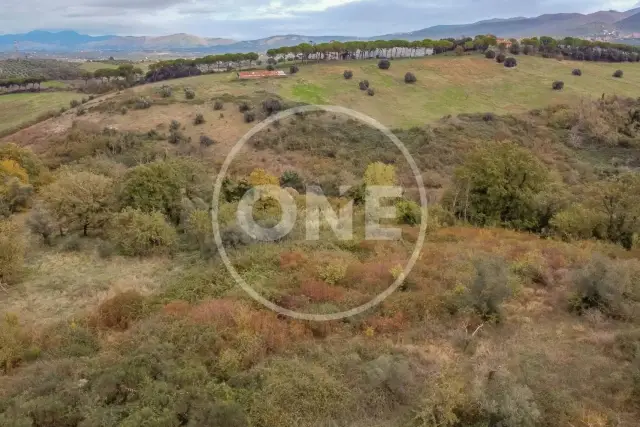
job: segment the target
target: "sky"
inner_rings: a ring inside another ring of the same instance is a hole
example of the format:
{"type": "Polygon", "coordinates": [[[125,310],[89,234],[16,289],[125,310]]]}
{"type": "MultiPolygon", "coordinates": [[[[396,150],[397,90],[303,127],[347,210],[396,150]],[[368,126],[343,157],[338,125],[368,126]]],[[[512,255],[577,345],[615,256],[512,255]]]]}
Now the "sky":
{"type": "Polygon", "coordinates": [[[640,5],[639,0],[537,0],[533,1],[515,0],[460,0],[454,1],[426,0],[214,0],[48,0],[0,0],[0,34],[19,33],[35,30],[73,30],[87,34],[144,35],[155,36],[179,33],[186,33],[204,37],[220,37],[241,40],[256,39],[280,34],[329,35],[359,36],[363,37],[416,30],[434,25],[449,24],[463,24],[491,18],[530,17],[548,13],[572,12],[587,13],[603,10],[627,10],[640,5]]]}

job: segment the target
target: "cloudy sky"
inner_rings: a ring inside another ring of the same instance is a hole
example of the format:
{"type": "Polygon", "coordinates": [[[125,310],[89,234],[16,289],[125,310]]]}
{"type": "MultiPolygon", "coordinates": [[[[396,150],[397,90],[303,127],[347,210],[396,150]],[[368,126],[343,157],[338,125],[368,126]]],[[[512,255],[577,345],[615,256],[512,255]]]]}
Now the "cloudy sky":
{"type": "Polygon", "coordinates": [[[209,37],[225,37],[237,39],[252,39],[281,34],[369,36],[387,33],[409,31],[440,24],[462,24],[490,18],[504,18],[518,16],[534,16],[546,13],[571,12],[585,13],[600,10],[626,10],[635,6],[638,0],[515,0],[459,0],[453,1],[429,0],[169,0],[0,0],[0,34],[24,32],[36,29],[58,30],[69,29],[94,35],[108,34],[127,35],[163,35],[182,32],[209,37]]]}

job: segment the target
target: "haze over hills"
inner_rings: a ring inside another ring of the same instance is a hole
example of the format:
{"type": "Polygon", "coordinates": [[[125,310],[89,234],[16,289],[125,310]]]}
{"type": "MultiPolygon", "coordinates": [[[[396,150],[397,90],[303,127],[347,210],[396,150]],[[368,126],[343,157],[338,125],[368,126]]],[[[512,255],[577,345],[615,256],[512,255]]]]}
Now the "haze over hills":
{"type": "Polygon", "coordinates": [[[268,49],[308,42],[320,43],[335,40],[341,41],[361,39],[365,40],[398,38],[412,40],[428,38],[434,39],[492,33],[504,37],[520,37],[546,35],[559,37],[568,36],[587,36],[608,31],[619,31],[625,34],[640,32],[640,7],[624,12],[612,11],[599,11],[591,14],[569,13],[547,14],[531,18],[519,17],[500,19],[488,19],[469,24],[457,25],[438,25],[410,32],[380,35],[371,37],[317,36],[308,36],[292,34],[273,36],[255,40],[240,41],[223,38],[207,38],[183,33],[156,37],[118,36],[114,35],[90,36],[71,31],[54,32],[34,31],[24,34],[14,34],[0,35],[0,52],[10,52],[14,50],[16,41],[21,52],[66,52],[101,51],[126,52],[191,51],[216,53],[233,52],[264,51],[268,49]]]}

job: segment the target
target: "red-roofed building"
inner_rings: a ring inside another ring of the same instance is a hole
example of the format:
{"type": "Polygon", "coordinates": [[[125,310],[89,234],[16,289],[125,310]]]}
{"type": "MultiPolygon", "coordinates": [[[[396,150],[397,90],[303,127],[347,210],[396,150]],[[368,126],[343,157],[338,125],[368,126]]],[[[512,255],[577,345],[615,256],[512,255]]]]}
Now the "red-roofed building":
{"type": "Polygon", "coordinates": [[[243,71],[238,73],[238,79],[252,79],[272,77],[286,77],[286,74],[281,70],[267,71],[269,70],[256,70],[252,71],[243,71]]]}

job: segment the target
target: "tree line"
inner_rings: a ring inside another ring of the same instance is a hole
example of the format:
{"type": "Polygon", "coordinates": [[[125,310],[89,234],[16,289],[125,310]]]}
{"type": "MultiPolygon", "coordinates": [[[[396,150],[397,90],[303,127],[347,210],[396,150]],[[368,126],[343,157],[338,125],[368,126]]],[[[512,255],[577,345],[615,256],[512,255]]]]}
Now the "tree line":
{"type": "Polygon", "coordinates": [[[45,82],[49,80],[44,77],[28,77],[26,78],[16,78],[6,79],[0,80],[0,88],[4,88],[8,90],[12,90],[10,89],[17,86],[18,90],[22,88],[27,89],[30,84],[34,90],[37,84],[39,91],[41,83],[45,82]]]}

